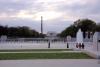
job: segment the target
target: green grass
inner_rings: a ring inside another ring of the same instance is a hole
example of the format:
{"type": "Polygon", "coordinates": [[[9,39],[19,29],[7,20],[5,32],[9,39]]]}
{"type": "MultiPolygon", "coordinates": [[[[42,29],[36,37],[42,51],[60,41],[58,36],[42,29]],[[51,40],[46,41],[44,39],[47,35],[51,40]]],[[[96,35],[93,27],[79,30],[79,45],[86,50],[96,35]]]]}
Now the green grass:
{"type": "Polygon", "coordinates": [[[25,59],[91,59],[93,58],[87,55],[88,54],[80,53],[0,53],[0,60],[12,60],[25,59]]]}
{"type": "Polygon", "coordinates": [[[72,51],[72,49],[19,49],[17,50],[0,50],[0,52],[18,52],[31,51],[72,51]]]}

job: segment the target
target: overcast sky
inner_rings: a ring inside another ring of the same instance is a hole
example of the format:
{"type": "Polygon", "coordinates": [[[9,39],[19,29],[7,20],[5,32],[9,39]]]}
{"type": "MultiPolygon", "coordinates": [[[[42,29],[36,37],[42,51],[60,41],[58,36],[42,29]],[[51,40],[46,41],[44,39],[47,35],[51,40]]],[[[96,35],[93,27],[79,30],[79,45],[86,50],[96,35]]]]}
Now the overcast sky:
{"type": "Polygon", "coordinates": [[[100,22],[100,0],[0,0],[0,25],[17,26],[27,26],[40,32],[40,22],[41,16],[43,16],[44,24],[43,23],[44,27],[44,32],[51,31],[60,32],[70,25],[74,23],[73,22],[77,20],[82,18],[85,19],[83,18],[88,18],[97,22],[97,23],[100,22]]]}

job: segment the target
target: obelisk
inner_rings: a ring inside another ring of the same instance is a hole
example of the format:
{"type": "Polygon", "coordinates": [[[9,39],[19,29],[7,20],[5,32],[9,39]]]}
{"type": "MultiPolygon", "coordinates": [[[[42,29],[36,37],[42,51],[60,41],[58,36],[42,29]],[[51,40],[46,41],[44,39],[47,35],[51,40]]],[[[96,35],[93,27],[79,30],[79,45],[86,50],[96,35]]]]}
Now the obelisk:
{"type": "Polygon", "coordinates": [[[43,16],[41,16],[41,37],[43,37],[43,16]]]}

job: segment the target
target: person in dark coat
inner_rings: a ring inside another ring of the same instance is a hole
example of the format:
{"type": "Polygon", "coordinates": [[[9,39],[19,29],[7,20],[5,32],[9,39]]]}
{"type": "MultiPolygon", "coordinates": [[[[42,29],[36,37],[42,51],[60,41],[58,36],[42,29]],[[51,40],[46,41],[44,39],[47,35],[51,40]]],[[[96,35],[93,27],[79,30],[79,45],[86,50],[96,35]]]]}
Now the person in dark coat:
{"type": "Polygon", "coordinates": [[[50,42],[49,40],[48,47],[49,49],[50,47],[50,42]]]}
{"type": "Polygon", "coordinates": [[[81,43],[79,43],[79,49],[81,49],[81,43]]]}
{"type": "Polygon", "coordinates": [[[69,44],[67,42],[67,48],[69,48],[69,44]]]}
{"type": "Polygon", "coordinates": [[[82,49],[84,49],[84,43],[82,43],[82,49]]]}
{"type": "Polygon", "coordinates": [[[76,48],[78,48],[78,43],[76,43],[76,48]]]}

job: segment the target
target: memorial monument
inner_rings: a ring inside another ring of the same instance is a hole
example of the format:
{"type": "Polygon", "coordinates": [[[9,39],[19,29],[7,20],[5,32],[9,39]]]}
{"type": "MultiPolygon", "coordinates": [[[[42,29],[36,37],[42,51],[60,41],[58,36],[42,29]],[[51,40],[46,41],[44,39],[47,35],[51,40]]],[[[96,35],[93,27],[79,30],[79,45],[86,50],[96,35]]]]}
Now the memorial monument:
{"type": "Polygon", "coordinates": [[[100,51],[100,32],[95,32],[93,36],[93,50],[98,51],[100,51]]]}
{"type": "Polygon", "coordinates": [[[80,42],[82,45],[83,41],[83,34],[81,30],[82,29],[79,29],[76,36],[76,41],[79,45],[80,42]]]}
{"type": "Polygon", "coordinates": [[[6,35],[2,35],[0,38],[0,41],[3,42],[7,40],[7,36],[6,35]]]}

